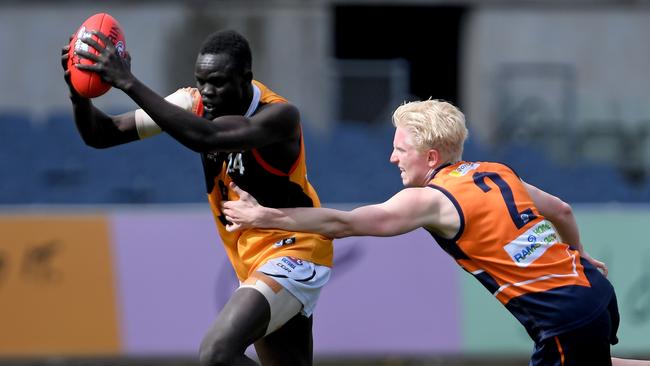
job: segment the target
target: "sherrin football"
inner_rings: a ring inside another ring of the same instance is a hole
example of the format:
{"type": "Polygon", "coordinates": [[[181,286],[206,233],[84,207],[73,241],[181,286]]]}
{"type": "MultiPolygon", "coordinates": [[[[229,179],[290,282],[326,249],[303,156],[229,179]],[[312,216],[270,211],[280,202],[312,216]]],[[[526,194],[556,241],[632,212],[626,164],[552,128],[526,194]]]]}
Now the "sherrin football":
{"type": "MultiPolygon", "coordinates": [[[[68,69],[70,72],[71,83],[77,93],[86,98],[94,98],[105,94],[111,87],[111,85],[102,81],[100,76],[94,72],[78,69],[74,64],[92,64],[93,61],[79,57],[74,51],[83,50],[98,54],[93,48],[81,41],[82,38],[91,36],[90,31],[95,30],[99,31],[108,36],[116,48],[121,57],[125,57],[125,38],[120,25],[115,18],[106,13],[97,13],[85,20],[78,29],[71,40],[68,61],[68,69]]],[[[101,44],[103,43],[96,36],[92,35],[92,37],[101,44]]]]}

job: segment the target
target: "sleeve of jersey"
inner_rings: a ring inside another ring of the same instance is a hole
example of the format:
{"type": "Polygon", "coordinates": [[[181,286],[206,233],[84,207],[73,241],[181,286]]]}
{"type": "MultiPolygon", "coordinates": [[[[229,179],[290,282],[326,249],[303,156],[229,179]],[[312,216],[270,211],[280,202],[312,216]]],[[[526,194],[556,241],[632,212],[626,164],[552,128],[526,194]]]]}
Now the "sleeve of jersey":
{"type": "MultiPolygon", "coordinates": [[[[203,105],[201,96],[198,89],[188,87],[179,89],[165,98],[166,101],[183,109],[191,112],[198,116],[202,116],[203,112],[203,105]]],[[[153,136],[160,133],[162,131],[159,127],[144,110],[140,109],[135,111],[135,120],[137,132],[140,139],[142,139],[153,136]]]]}

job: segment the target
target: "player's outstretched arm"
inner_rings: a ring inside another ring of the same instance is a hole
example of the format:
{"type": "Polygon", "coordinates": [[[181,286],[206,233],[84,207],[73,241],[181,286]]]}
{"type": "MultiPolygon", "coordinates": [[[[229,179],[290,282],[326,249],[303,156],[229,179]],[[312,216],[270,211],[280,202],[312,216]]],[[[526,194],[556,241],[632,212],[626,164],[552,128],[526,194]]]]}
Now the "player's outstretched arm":
{"type": "Polygon", "coordinates": [[[84,142],[89,146],[97,148],[105,148],[137,140],[138,136],[135,127],[134,111],[116,116],[110,116],[93,106],[91,100],[81,96],[76,92],[72,86],[70,78],[70,73],[67,67],[69,45],[62,47],[62,54],[61,61],[64,72],[64,78],[69,90],[69,95],[73,108],[73,117],[77,128],[84,142]]]}
{"type": "Polygon", "coordinates": [[[332,238],[367,235],[372,236],[392,236],[402,234],[424,226],[435,227],[440,225],[441,218],[439,207],[441,203],[438,191],[427,188],[408,188],[399,192],[384,203],[372,205],[363,206],[350,211],[345,211],[326,208],[295,208],[277,209],[260,206],[255,198],[235,185],[231,183],[231,187],[239,195],[240,199],[235,201],[227,201],[223,203],[222,210],[230,224],[226,229],[233,231],[252,227],[277,228],[290,231],[313,232],[332,238]]]}
{"type": "Polygon", "coordinates": [[[579,251],[582,256],[607,275],[608,271],[606,264],[593,258],[585,251],[580,239],[578,226],[571,206],[557,197],[550,194],[534,186],[524,182],[526,188],[539,212],[553,223],[564,243],[568,244],[579,251]]]}

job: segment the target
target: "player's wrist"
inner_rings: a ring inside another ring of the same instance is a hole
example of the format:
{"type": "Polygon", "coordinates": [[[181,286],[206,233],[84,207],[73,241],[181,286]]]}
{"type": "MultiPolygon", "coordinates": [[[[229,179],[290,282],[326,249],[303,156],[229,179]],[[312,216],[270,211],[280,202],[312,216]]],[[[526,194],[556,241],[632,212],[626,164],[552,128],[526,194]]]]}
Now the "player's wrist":
{"type": "Polygon", "coordinates": [[[136,79],[134,75],[133,74],[129,74],[129,75],[121,80],[115,81],[117,82],[113,85],[117,88],[127,93],[131,92],[133,89],[136,83],[136,79]]]}
{"type": "Polygon", "coordinates": [[[83,97],[73,91],[70,91],[69,96],[70,101],[74,104],[76,105],[79,104],[90,104],[90,99],[83,97]]]}

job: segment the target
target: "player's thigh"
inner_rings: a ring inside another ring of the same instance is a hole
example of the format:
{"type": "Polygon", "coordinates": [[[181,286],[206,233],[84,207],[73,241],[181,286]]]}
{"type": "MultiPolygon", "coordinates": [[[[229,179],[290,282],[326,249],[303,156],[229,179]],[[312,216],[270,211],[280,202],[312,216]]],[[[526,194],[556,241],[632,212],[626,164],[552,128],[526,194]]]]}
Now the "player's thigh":
{"type": "Polygon", "coordinates": [[[247,288],[255,290],[262,294],[268,303],[270,312],[268,325],[263,335],[268,335],[282,326],[296,315],[302,311],[303,305],[299,299],[285,287],[289,286],[286,279],[279,279],[271,277],[261,272],[257,271],[252,274],[239,288],[247,288]]]}
{"type": "Polygon", "coordinates": [[[320,294],[321,289],[327,282],[330,276],[330,268],[292,257],[287,256],[271,259],[261,266],[257,270],[242,286],[252,286],[265,295],[271,309],[271,318],[265,337],[255,343],[256,350],[263,365],[311,365],[313,357],[312,334],[312,313],[320,294]]]}
{"type": "Polygon", "coordinates": [[[568,366],[575,365],[612,366],[611,355],[611,344],[617,343],[616,332],[618,328],[619,316],[615,296],[611,301],[609,307],[591,322],[583,327],[566,335],[560,336],[561,343],[566,343],[569,348],[566,359],[569,361],[565,363],[568,366]]]}
{"type": "Polygon", "coordinates": [[[211,347],[226,348],[233,351],[243,353],[248,346],[252,344],[258,339],[264,336],[270,320],[270,306],[263,294],[254,289],[248,288],[238,288],[233,294],[218,315],[216,319],[205,336],[201,345],[202,351],[211,347]]]}
{"type": "Polygon", "coordinates": [[[611,361],[609,351],[601,345],[581,343],[571,343],[559,336],[546,340],[543,345],[536,345],[535,351],[528,366],[582,366],[586,365],[593,366],[611,366],[611,361]]]}
{"type": "Polygon", "coordinates": [[[266,366],[274,366],[278,365],[293,366],[310,366],[313,362],[313,346],[312,331],[313,317],[307,317],[301,314],[297,314],[278,329],[259,340],[255,344],[255,349],[262,364],[266,366]]]}
{"type": "Polygon", "coordinates": [[[330,277],[331,269],[325,266],[316,264],[308,261],[289,256],[272,258],[258,268],[256,274],[262,274],[266,278],[271,279],[294,296],[302,305],[301,313],[307,317],[311,316],[314,310],[320,295],[322,289],[328,281],[330,277]]]}
{"type": "Polygon", "coordinates": [[[581,366],[585,365],[594,366],[611,366],[610,346],[612,330],[612,321],[610,312],[606,310],[589,323],[582,327],[551,338],[542,343],[537,345],[530,364],[532,366],[581,366]]]}

